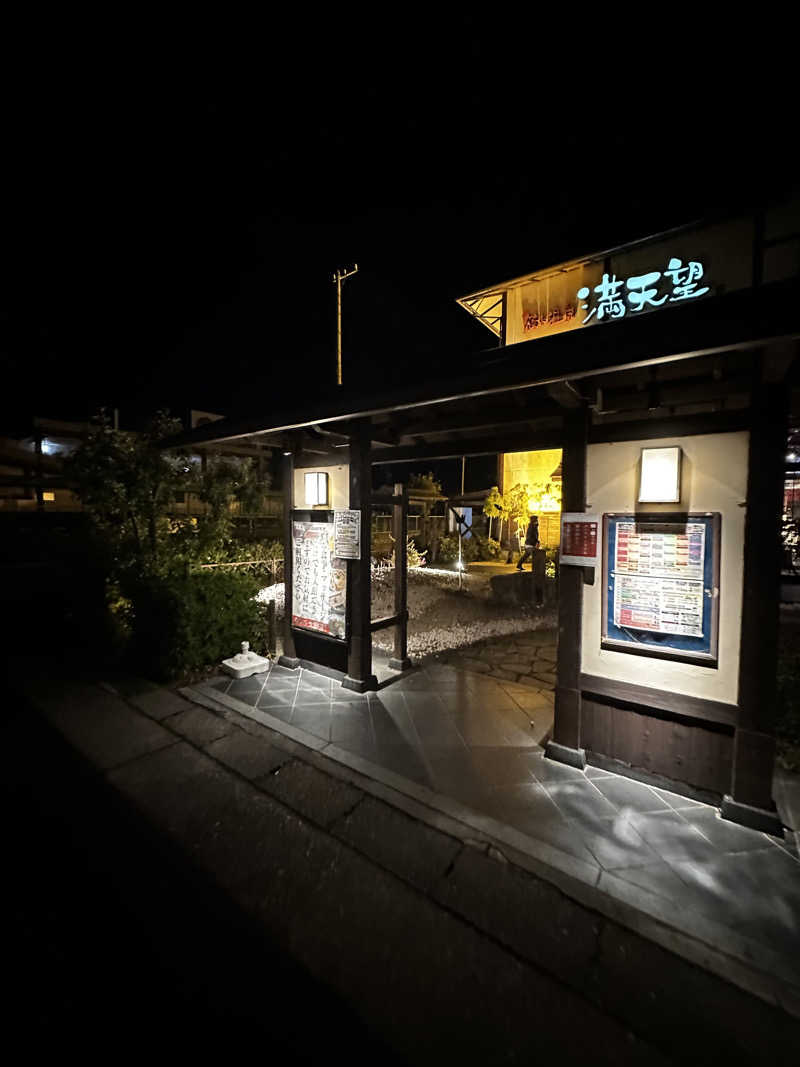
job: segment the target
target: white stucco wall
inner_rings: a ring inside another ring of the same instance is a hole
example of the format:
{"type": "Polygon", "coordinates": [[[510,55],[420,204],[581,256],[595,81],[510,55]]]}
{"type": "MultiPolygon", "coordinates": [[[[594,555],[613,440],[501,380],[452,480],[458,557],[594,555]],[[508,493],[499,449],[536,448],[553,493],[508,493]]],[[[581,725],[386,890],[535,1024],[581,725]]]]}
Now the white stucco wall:
{"type": "Polygon", "coordinates": [[[719,512],[721,516],[720,592],[718,668],[645,657],[601,649],[602,576],[599,568],[594,586],[584,586],[584,607],[582,641],[582,672],[629,683],[673,691],[701,698],[731,703],[737,702],[740,630],[742,607],[744,528],[748,456],[748,432],[743,432],[589,445],[587,460],[587,511],[591,513],[680,511],[719,512]],[[640,448],[678,445],[683,449],[681,504],[637,505],[640,448]]]}
{"type": "Polygon", "coordinates": [[[299,509],[306,508],[304,474],[315,471],[327,473],[329,478],[328,488],[329,492],[329,500],[327,506],[316,510],[344,509],[349,507],[349,464],[343,464],[337,466],[296,468],[294,472],[294,496],[293,507],[299,509]]]}

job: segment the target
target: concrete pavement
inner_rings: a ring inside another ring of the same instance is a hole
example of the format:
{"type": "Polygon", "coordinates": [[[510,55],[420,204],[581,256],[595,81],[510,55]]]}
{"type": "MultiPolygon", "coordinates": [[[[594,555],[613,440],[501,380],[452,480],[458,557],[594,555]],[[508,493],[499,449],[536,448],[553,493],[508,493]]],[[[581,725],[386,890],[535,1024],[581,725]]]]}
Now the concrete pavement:
{"type": "Polygon", "coordinates": [[[116,792],[315,977],[334,989],[399,1056],[409,1062],[515,1063],[552,1053],[568,1063],[591,1057],[593,1062],[784,1062],[800,1036],[800,995],[789,962],[764,952],[744,958],[713,943],[708,926],[681,930],[673,907],[642,910],[635,885],[613,895],[588,879],[587,863],[499,823],[422,788],[409,792],[406,778],[371,777],[369,765],[286,723],[278,731],[202,693],[191,702],[176,693],[127,680],[98,685],[41,681],[16,684],[116,792]]]}

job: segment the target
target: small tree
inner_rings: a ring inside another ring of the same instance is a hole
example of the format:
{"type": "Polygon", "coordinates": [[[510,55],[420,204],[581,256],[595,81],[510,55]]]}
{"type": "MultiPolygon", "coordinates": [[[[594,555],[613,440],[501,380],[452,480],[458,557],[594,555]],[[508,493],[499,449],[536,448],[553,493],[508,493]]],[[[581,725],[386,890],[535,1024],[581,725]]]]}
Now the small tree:
{"type": "Polygon", "coordinates": [[[483,506],[483,512],[489,519],[489,526],[488,535],[491,539],[492,531],[492,520],[496,517],[500,519],[498,537],[499,542],[502,537],[502,526],[504,519],[507,515],[505,502],[498,486],[493,486],[487,496],[483,506]]]}
{"type": "Polygon", "coordinates": [[[512,525],[518,542],[518,548],[521,552],[522,540],[530,513],[528,502],[529,498],[529,486],[517,483],[506,496],[509,521],[512,525]]]}
{"type": "Polygon", "coordinates": [[[101,412],[87,438],[65,466],[65,470],[93,523],[108,554],[108,563],[113,571],[124,570],[133,565],[157,565],[168,534],[174,532],[167,520],[167,509],[177,495],[189,489],[194,477],[192,459],[183,450],[165,451],[160,447],[161,440],[180,431],[182,425],[165,412],[157,413],[140,434],[114,429],[105,413],[101,412]]]}

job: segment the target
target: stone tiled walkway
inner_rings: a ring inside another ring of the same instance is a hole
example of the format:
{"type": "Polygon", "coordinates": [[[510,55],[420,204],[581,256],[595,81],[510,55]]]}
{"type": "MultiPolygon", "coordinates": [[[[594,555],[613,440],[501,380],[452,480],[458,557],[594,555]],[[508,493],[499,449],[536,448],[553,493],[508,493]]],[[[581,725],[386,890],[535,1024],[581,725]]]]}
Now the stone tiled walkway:
{"type": "Polygon", "coordinates": [[[239,707],[288,724],[465,805],[597,868],[597,886],[626,883],[786,956],[800,954],[800,863],[789,836],[786,841],[724,821],[713,807],[590,766],[584,772],[546,759],[540,743],[552,725],[552,693],[435,664],[411,672],[376,693],[360,695],[342,689],[339,683],[304,670],[293,672],[277,666],[268,674],[240,681],[219,677],[205,685],[208,692],[234,699],[239,707]]]}
{"type": "Polygon", "coordinates": [[[555,670],[557,659],[557,635],[554,629],[543,629],[485,639],[460,650],[444,653],[437,657],[438,662],[506,681],[513,681],[521,685],[538,690],[552,690],[555,684],[555,670]]]}

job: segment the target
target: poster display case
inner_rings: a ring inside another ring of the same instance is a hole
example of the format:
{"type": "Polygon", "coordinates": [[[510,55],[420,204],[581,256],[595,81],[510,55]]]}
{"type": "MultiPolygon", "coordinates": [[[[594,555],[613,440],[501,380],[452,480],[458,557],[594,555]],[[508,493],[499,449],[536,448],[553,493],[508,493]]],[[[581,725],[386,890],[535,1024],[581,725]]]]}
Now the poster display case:
{"type": "Polygon", "coordinates": [[[347,568],[345,560],[336,557],[333,512],[293,512],[292,523],[293,572],[292,579],[292,626],[344,642],[347,637],[347,568]]]}
{"type": "Polygon", "coordinates": [[[719,513],[663,514],[604,514],[603,519],[603,598],[601,648],[611,650],[696,663],[711,667],[717,667],[720,593],[719,585],[721,517],[719,513]]]}

